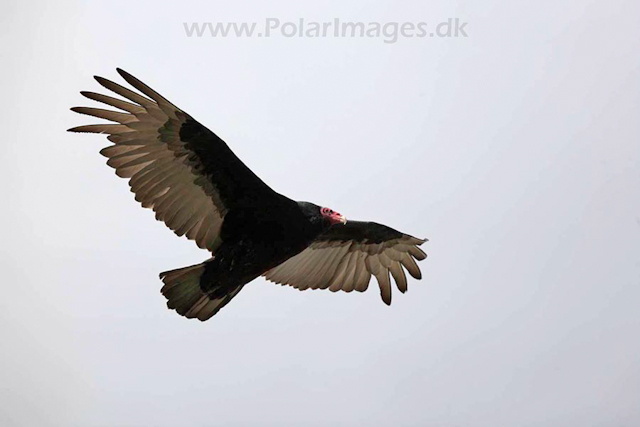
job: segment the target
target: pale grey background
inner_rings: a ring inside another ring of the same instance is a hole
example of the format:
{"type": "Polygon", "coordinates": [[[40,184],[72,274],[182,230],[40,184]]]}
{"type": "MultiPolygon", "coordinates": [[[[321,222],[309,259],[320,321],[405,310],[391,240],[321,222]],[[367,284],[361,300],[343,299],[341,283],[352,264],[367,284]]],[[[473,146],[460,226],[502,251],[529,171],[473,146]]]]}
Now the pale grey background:
{"type": "Polygon", "coordinates": [[[640,425],[640,51],[640,7],[637,1],[348,2],[335,1],[221,2],[33,2],[5,0],[0,18],[3,143],[0,152],[3,208],[0,379],[0,424],[72,426],[259,425],[573,426],[580,425],[627,426],[640,425]],[[381,302],[374,282],[367,293],[302,292],[256,280],[216,317],[205,323],[186,320],[165,309],[157,273],[205,260],[207,254],[174,235],[134,202],[125,181],[117,178],[97,151],[107,144],[103,136],[67,134],[64,129],[89,122],[67,108],[92,104],[77,92],[100,89],[92,74],[118,79],[116,65],[130,71],[217,132],[260,177],[286,195],[330,206],[351,218],[372,219],[429,239],[423,281],[411,281],[408,295],[395,294],[391,308],[381,302]],[[468,39],[401,39],[395,45],[367,39],[188,39],[182,21],[261,21],[270,16],[285,20],[437,21],[455,16],[468,22],[468,39]]]}

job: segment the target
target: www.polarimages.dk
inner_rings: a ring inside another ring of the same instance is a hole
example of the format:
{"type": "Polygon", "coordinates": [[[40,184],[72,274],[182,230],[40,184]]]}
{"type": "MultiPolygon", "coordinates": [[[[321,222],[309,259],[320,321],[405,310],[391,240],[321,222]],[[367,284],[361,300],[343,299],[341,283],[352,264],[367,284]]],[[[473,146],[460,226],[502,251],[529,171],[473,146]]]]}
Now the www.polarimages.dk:
{"type": "Polygon", "coordinates": [[[459,18],[449,18],[436,24],[428,25],[425,21],[415,22],[343,22],[338,18],[328,21],[306,21],[303,17],[295,21],[281,21],[277,18],[266,18],[263,26],[259,26],[257,22],[183,22],[186,37],[242,37],[249,38],[253,37],[318,38],[382,38],[385,43],[395,43],[400,38],[423,38],[432,37],[443,38],[450,37],[455,38],[459,37],[464,38],[469,37],[466,28],[468,22],[461,22],[459,18]]]}

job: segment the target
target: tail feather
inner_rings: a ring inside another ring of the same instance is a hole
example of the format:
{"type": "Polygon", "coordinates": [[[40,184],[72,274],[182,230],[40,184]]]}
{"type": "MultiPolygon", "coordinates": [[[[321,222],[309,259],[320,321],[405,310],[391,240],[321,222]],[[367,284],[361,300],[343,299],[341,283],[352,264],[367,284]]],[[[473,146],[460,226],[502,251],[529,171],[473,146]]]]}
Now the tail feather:
{"type": "Polygon", "coordinates": [[[204,272],[205,267],[205,263],[200,264],[160,273],[160,277],[164,284],[161,290],[162,294],[167,298],[167,305],[169,309],[173,309],[181,315],[190,318],[196,318],[202,321],[208,320],[230,301],[241,290],[243,286],[238,286],[229,290],[224,295],[212,298],[207,294],[203,293],[200,286],[200,278],[204,272]]]}

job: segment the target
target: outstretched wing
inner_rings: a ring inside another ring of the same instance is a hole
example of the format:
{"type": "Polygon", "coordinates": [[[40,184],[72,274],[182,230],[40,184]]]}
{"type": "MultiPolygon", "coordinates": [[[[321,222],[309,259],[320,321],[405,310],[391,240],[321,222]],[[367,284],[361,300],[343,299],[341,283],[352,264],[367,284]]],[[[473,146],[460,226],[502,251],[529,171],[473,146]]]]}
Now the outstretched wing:
{"type": "Polygon", "coordinates": [[[74,132],[105,133],[113,144],[100,152],[109,159],[107,164],[115,169],[118,176],[129,179],[129,184],[136,199],[144,207],[154,209],[157,219],[162,221],[179,236],[185,235],[196,242],[199,247],[214,251],[221,242],[219,234],[226,213],[232,208],[246,206],[258,206],[262,203],[267,204],[279,196],[262,181],[233,153],[222,139],[139,80],[122,70],[117,68],[118,73],[130,84],[147,97],[104,78],[95,77],[99,84],[132,102],[92,92],[80,92],[88,98],[115,107],[121,111],[82,107],[71,108],[76,112],[108,120],[118,124],[98,124],[75,127],[68,130],[74,132]]]}
{"type": "Polygon", "coordinates": [[[427,240],[413,237],[383,225],[371,222],[348,221],[345,225],[335,225],[328,231],[322,234],[305,250],[265,273],[265,278],[276,283],[290,285],[300,290],[311,289],[328,289],[332,291],[366,291],[372,274],[379,283],[382,300],[389,305],[391,301],[391,282],[389,274],[393,277],[399,290],[404,293],[407,289],[406,269],[413,278],[421,279],[421,272],[416,262],[426,258],[426,254],[418,247],[427,240]]]}

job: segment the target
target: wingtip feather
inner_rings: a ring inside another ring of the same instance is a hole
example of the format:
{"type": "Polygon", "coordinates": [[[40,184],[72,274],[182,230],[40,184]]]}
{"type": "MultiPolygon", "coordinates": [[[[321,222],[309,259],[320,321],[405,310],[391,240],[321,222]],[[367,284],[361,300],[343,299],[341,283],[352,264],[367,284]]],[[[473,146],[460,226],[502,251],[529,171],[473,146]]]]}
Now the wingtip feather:
{"type": "Polygon", "coordinates": [[[126,79],[127,76],[131,76],[132,75],[121,68],[120,67],[116,67],[116,70],[119,75],[126,79]]]}
{"type": "Polygon", "coordinates": [[[86,126],[77,126],[75,127],[74,127],[67,129],[67,132],[80,133],[89,133],[86,131],[82,129],[86,126]]]}

